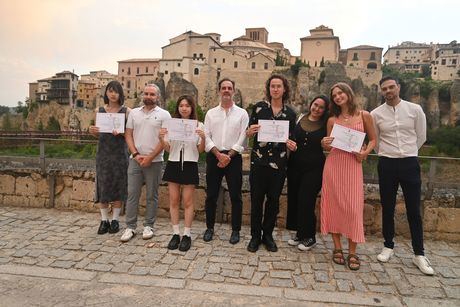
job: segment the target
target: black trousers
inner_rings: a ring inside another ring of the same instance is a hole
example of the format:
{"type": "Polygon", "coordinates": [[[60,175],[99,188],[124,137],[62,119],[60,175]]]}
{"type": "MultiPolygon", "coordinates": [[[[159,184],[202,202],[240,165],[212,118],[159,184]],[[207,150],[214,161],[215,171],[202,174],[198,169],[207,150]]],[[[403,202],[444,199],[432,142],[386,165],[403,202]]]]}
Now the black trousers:
{"type": "Polygon", "coordinates": [[[308,170],[302,172],[296,169],[288,169],[288,206],[286,228],[292,230],[297,230],[297,238],[301,240],[311,238],[315,238],[316,232],[316,219],[315,210],[317,197],[322,185],[322,180],[323,164],[319,163],[318,167],[308,170]]]}
{"type": "Polygon", "coordinates": [[[276,223],[276,219],[279,212],[279,198],[281,194],[286,176],[285,171],[276,170],[269,167],[252,165],[250,172],[251,206],[251,235],[254,237],[261,237],[263,230],[263,235],[269,237],[271,236],[276,223]],[[264,208],[264,201],[265,203],[265,211],[264,208]]]}
{"type": "Polygon", "coordinates": [[[229,191],[232,207],[232,230],[240,231],[241,227],[242,213],[242,160],[241,155],[237,155],[232,158],[230,163],[224,168],[217,167],[218,161],[213,153],[209,152],[206,158],[206,171],[207,195],[205,203],[206,219],[207,228],[213,229],[215,224],[217,201],[223,177],[225,176],[229,191]]]}
{"type": "Polygon", "coordinates": [[[421,193],[421,187],[420,166],[416,157],[400,158],[394,158],[380,157],[378,167],[380,195],[382,206],[382,229],[384,240],[384,246],[390,248],[394,248],[394,244],[393,240],[395,232],[394,221],[394,216],[398,186],[401,186],[405,200],[406,212],[411,234],[413,251],[417,255],[424,255],[423,236],[423,229],[420,211],[421,193]]]}

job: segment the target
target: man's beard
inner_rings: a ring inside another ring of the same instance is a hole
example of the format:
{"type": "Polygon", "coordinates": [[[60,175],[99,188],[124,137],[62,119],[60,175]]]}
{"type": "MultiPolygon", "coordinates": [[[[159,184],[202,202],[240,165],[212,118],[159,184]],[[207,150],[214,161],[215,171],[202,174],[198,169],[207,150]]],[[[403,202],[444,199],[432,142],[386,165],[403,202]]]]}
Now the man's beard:
{"type": "Polygon", "coordinates": [[[146,98],[143,99],[143,104],[149,106],[155,106],[157,104],[158,100],[157,100],[146,98]]]}

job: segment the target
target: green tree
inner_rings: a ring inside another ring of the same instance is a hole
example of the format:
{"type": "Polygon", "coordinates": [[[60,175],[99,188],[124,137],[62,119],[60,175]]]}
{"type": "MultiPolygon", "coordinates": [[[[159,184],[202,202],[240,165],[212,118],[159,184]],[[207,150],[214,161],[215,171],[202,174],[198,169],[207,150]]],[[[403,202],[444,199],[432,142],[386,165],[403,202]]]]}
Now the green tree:
{"type": "Polygon", "coordinates": [[[11,114],[7,113],[3,116],[2,125],[2,129],[6,131],[13,130],[12,124],[11,122],[10,115],[11,114]]]}
{"type": "Polygon", "coordinates": [[[0,116],[4,114],[6,114],[10,113],[10,110],[8,106],[0,106],[0,116]]]}
{"type": "Polygon", "coordinates": [[[320,67],[325,67],[325,63],[324,58],[323,56],[320,63],[320,67]]]}
{"type": "Polygon", "coordinates": [[[49,131],[59,131],[61,130],[59,122],[54,116],[51,116],[48,121],[47,127],[46,130],[49,131]]]}
{"type": "Polygon", "coordinates": [[[430,65],[422,65],[421,68],[421,74],[423,78],[427,79],[431,79],[431,70],[430,65]]]}
{"type": "Polygon", "coordinates": [[[275,59],[275,66],[283,66],[285,65],[285,61],[283,57],[281,57],[279,53],[278,51],[275,59]]]}
{"type": "Polygon", "coordinates": [[[291,70],[294,75],[297,76],[299,72],[301,67],[310,67],[308,66],[304,62],[303,63],[301,59],[297,57],[294,65],[291,65],[291,70]]]}

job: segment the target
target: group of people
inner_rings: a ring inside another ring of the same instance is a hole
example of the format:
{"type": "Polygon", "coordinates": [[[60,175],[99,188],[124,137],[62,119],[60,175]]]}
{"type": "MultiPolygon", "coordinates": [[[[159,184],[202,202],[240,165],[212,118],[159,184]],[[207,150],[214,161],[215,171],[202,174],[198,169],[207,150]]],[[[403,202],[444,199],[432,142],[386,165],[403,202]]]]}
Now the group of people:
{"type": "MultiPolygon", "coordinates": [[[[270,76],[265,85],[266,98],[252,105],[251,115],[234,103],[235,82],[227,78],[221,79],[218,84],[220,103],[206,113],[204,124],[198,122],[196,129],[197,141],[182,141],[170,140],[164,122],[171,118],[170,113],[158,106],[161,93],[156,84],[148,84],[143,91],[142,106],[131,110],[125,107],[122,87],[116,80],[108,83],[104,97],[105,105],[95,112],[122,113],[126,114],[126,127],[124,135],[117,133],[100,133],[96,126],[90,126],[90,133],[99,138],[96,160],[96,201],[100,203],[101,219],[98,234],[119,232],[118,220],[122,201],[126,203],[126,227],[120,240],[126,242],[136,235],[137,214],[142,184],[146,184],[146,203],[143,239],[151,239],[158,205],[158,188],[161,178],[164,149],[170,153],[162,179],[168,182],[172,236],[167,249],[185,251],[191,248],[191,228],[194,216],[193,194],[198,181],[198,159],[201,152],[206,151],[206,230],[203,236],[205,243],[213,240],[217,201],[222,180],[226,177],[231,203],[231,220],[232,230],[229,241],[233,245],[239,242],[242,218],[242,156],[246,138],[252,138],[251,162],[249,179],[251,203],[251,238],[247,247],[248,252],[256,252],[262,243],[268,251],[275,252],[279,249],[272,235],[279,211],[279,199],[287,177],[288,193],[287,229],[297,231],[288,244],[306,252],[316,245],[316,198],[321,192],[320,221],[322,234],[332,234],[333,244],[332,261],[339,265],[347,265],[350,270],[358,270],[361,264],[356,244],[365,242],[363,222],[364,200],[362,163],[374,149],[379,157],[378,168],[382,213],[383,249],[376,259],[386,263],[394,254],[394,215],[397,190],[400,185],[404,195],[414,254],[413,262],[424,274],[431,275],[435,273],[424,254],[422,222],[420,212],[421,184],[418,151],[426,139],[426,118],[419,105],[403,100],[399,97],[400,86],[394,77],[384,77],[379,83],[385,102],[370,113],[360,108],[351,87],[342,81],[332,86],[329,97],[322,95],[315,97],[308,106],[306,114],[298,118],[289,105],[290,88],[288,80],[282,75],[275,74],[270,76]],[[366,133],[366,140],[360,150],[352,153],[334,147],[332,131],[335,124],[366,133]],[[289,130],[288,137],[284,142],[261,142],[257,136],[261,128],[259,120],[288,121],[289,130]],[[184,206],[184,229],[181,237],[179,225],[179,210],[181,201],[184,206]],[[341,236],[348,238],[348,256],[343,252],[341,236]],[[109,223],[109,203],[112,203],[113,217],[109,223]]],[[[178,98],[173,117],[197,120],[196,103],[193,97],[185,95],[178,98]]]]}

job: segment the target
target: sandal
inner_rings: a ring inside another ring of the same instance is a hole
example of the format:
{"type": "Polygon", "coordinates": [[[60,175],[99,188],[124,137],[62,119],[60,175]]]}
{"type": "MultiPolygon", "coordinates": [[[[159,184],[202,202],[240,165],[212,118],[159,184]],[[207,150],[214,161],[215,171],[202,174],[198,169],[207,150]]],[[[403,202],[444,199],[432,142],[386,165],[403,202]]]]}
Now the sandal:
{"type": "Polygon", "coordinates": [[[348,264],[348,268],[351,270],[355,270],[355,271],[360,269],[360,261],[359,257],[355,254],[350,254],[349,256],[348,254],[347,260],[348,264]]]}
{"type": "Polygon", "coordinates": [[[341,265],[345,265],[345,259],[343,253],[344,252],[340,249],[335,249],[333,252],[333,259],[332,259],[334,263],[341,265]]]}

